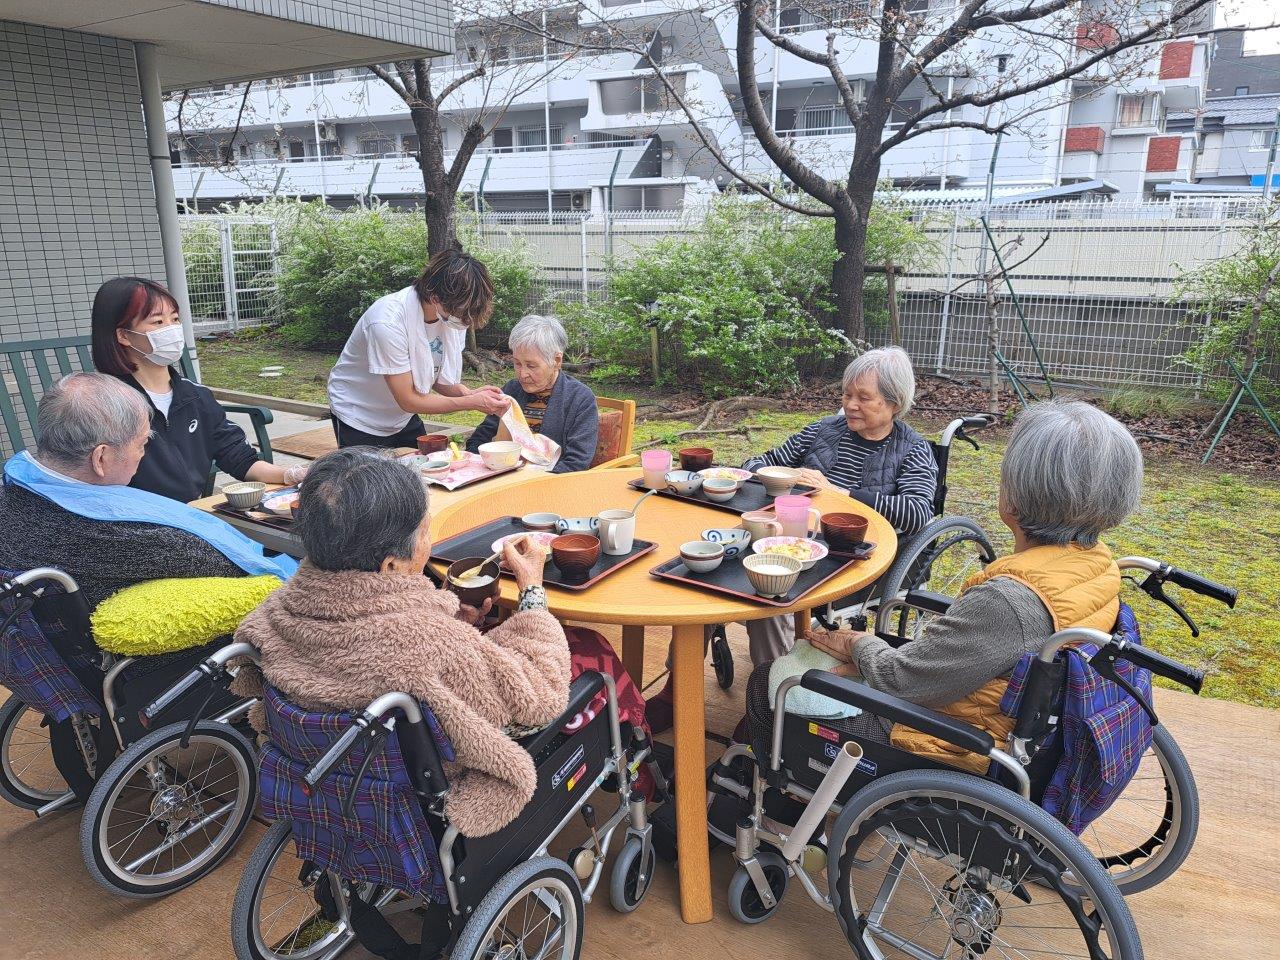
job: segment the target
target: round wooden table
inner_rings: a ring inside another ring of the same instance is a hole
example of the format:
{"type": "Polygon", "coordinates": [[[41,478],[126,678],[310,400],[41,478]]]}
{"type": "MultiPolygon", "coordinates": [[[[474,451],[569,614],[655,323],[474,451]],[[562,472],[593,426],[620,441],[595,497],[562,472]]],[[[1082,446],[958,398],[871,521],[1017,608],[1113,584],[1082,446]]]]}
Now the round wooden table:
{"type": "MultiPolygon", "coordinates": [[[[820,490],[813,502],[821,512],[856,512],[869,518],[867,539],[878,544],[875,552],[808,593],[799,607],[779,608],[704,591],[651,577],[648,569],[677,555],[680,543],[698,538],[703,528],[740,526],[739,518],[728,512],[660,496],[648,498],[638,514],[636,537],[658,543],[657,549],[586,590],[579,592],[548,588],[549,609],[561,620],[622,625],[622,660],[636,684],[643,684],[644,626],[672,626],[672,672],[674,692],[674,739],[677,783],[698,785],[705,780],[704,626],[797,613],[797,624],[808,624],[808,609],[846,596],[881,578],[896,554],[897,539],[891,524],[870,508],[842,494],[820,490]]],[[[489,491],[482,489],[433,513],[431,525],[432,541],[440,541],[502,516],[549,510],[563,516],[592,516],[607,508],[630,508],[640,495],[627,484],[641,475],[637,468],[543,476],[489,491]]],[[[687,923],[712,920],[708,837],[705,797],[688,788],[678,792],[676,813],[682,915],[687,923]]],[[[515,582],[503,578],[501,599],[506,606],[516,603],[515,582]]]]}

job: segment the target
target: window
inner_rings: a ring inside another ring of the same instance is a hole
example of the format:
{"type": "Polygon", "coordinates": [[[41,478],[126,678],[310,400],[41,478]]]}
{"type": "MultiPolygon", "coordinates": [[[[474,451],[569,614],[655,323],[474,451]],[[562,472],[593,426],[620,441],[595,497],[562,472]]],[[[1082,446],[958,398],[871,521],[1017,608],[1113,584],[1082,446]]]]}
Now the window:
{"type": "Polygon", "coordinates": [[[922,105],[922,100],[918,98],[898,99],[891,106],[887,128],[891,130],[898,128],[918,114],[922,105]]]}
{"type": "Polygon", "coordinates": [[[493,131],[492,136],[492,146],[495,152],[506,153],[512,152],[512,132],[511,128],[498,128],[493,131]]]}
{"type": "Polygon", "coordinates": [[[1249,86],[1236,86],[1234,96],[1247,96],[1249,93],[1249,86]]]}
{"type": "Polygon", "coordinates": [[[595,148],[624,147],[633,145],[634,141],[630,136],[596,132],[588,132],[588,148],[595,148]]]}
{"type": "Polygon", "coordinates": [[[804,108],[801,115],[800,130],[807,135],[834,135],[851,133],[853,128],[843,106],[830,105],[811,105],[804,108]]]}
{"type": "Polygon", "coordinates": [[[1253,130],[1250,134],[1249,150],[1252,152],[1265,152],[1269,151],[1274,131],[1271,129],[1263,129],[1261,130],[1253,130]]]}
{"type": "Polygon", "coordinates": [[[404,134],[401,139],[401,152],[407,155],[416,156],[420,148],[420,140],[417,134],[404,134]]]}
{"type": "Polygon", "coordinates": [[[336,140],[322,140],[320,145],[321,147],[320,154],[322,158],[335,158],[342,156],[342,146],[340,141],[336,140]]]}
{"type": "Polygon", "coordinates": [[[242,142],[237,145],[237,152],[238,158],[242,161],[246,161],[250,159],[251,149],[249,144],[242,142]]]}
{"type": "MultiPolygon", "coordinates": [[[[785,5],[779,15],[779,26],[783,32],[797,32],[830,28],[858,22],[872,12],[872,0],[804,0],[803,4],[785,5]]],[[[908,0],[907,9],[912,12],[927,10],[929,0],[908,0]]]]}
{"type": "Polygon", "coordinates": [[[395,143],[390,137],[382,135],[373,135],[357,138],[357,154],[378,157],[395,153],[395,143]]]}
{"type": "MultiPolygon", "coordinates": [[[[518,151],[541,151],[546,148],[545,131],[544,125],[529,127],[521,127],[518,131],[518,151]]],[[[553,150],[563,147],[564,132],[562,123],[550,124],[551,145],[553,150]]]]}
{"type": "Polygon", "coordinates": [[[301,160],[305,158],[306,154],[305,142],[295,139],[287,142],[286,147],[286,154],[289,159],[296,160],[301,160]]]}
{"type": "Polygon", "coordinates": [[[1122,94],[1119,98],[1116,126],[1118,129],[1133,128],[1146,128],[1158,126],[1159,114],[1159,99],[1157,95],[1127,95],[1122,94]]]}

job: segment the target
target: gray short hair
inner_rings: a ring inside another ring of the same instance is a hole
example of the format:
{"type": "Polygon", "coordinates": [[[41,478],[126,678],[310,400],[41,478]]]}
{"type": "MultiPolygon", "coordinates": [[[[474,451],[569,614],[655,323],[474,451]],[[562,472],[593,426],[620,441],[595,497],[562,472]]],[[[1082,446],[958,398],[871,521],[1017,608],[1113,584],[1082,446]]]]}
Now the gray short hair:
{"type": "Polygon", "coordinates": [[[1099,409],[1082,401],[1054,401],[1035,404],[1022,412],[1015,421],[1001,467],[1001,486],[1006,507],[1015,512],[1018,524],[1030,540],[1040,544],[1065,545],[1074,542],[1088,548],[1096,544],[1101,534],[1123,522],[1138,506],[1142,490],[1143,464],[1138,444],[1123,425],[1099,409]]]}
{"type": "Polygon", "coordinates": [[[80,372],[65,376],[45,391],[38,404],[35,428],[37,458],[52,466],[80,468],[87,462],[93,450],[101,444],[119,450],[134,441],[141,432],[149,427],[150,411],[141,393],[113,376],[95,372],[80,372]]]}
{"type": "Polygon", "coordinates": [[[895,418],[901,418],[909,412],[914,401],[915,379],[912,363],[908,354],[901,347],[891,346],[870,350],[855,358],[846,368],[843,376],[842,389],[847,390],[851,384],[869,374],[874,374],[879,391],[887,403],[895,408],[895,418]]]}
{"type": "Polygon", "coordinates": [[[514,352],[517,348],[526,347],[534,349],[550,364],[554,363],[557,353],[564,354],[569,340],[561,323],[553,317],[538,315],[526,315],[516,323],[509,336],[509,348],[514,352]]]}
{"type": "Polygon", "coordinates": [[[322,570],[378,571],[386,558],[410,558],[415,550],[418,532],[428,507],[427,495],[416,471],[375,449],[355,447],[334,451],[314,461],[301,485],[295,531],[302,541],[309,561],[322,570]]]}

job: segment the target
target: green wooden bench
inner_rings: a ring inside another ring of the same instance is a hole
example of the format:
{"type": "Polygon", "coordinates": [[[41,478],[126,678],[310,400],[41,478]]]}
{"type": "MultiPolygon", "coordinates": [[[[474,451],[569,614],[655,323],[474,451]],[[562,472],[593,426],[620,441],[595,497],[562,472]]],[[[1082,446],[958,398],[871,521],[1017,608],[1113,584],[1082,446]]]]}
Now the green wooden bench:
{"type": "MultiPolygon", "coordinates": [[[[91,339],[88,335],[0,344],[0,409],[4,430],[0,437],[0,461],[24,449],[33,441],[38,399],[57,379],[75,372],[93,370],[90,349],[91,339]]],[[[247,415],[253,428],[262,459],[271,463],[273,456],[267,425],[273,421],[272,411],[260,406],[221,404],[224,411],[247,415]]],[[[183,376],[194,380],[189,356],[185,351],[179,364],[183,376]]],[[[206,484],[206,495],[211,494],[217,470],[215,465],[206,484]]]]}

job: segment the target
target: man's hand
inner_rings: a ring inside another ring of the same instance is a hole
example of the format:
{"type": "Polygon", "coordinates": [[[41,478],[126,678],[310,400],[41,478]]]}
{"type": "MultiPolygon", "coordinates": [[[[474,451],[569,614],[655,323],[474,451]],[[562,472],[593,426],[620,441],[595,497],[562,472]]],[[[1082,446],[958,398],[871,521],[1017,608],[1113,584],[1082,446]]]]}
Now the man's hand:
{"type": "Polygon", "coordinates": [[[471,408],[489,415],[501,416],[508,408],[511,402],[510,398],[502,392],[500,388],[490,385],[486,385],[470,391],[467,398],[471,404],[471,408]]]}

